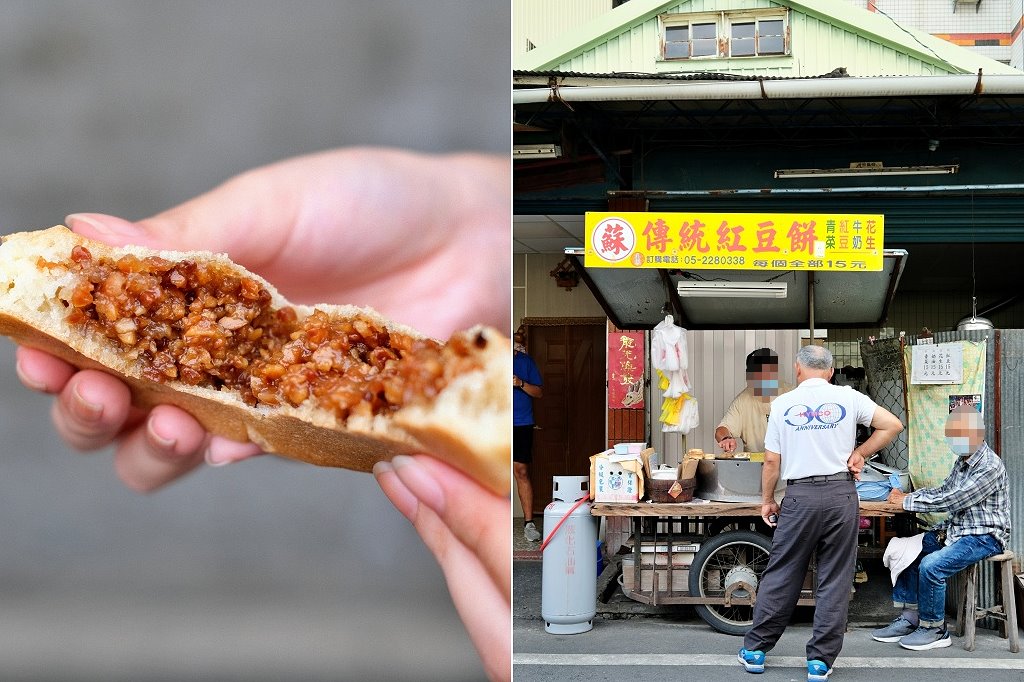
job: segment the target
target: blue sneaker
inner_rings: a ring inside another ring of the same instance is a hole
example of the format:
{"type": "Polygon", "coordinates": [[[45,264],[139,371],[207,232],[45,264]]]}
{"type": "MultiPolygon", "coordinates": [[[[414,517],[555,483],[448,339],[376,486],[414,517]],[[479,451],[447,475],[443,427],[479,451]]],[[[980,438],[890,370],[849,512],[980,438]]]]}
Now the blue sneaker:
{"type": "Polygon", "coordinates": [[[759,650],[748,651],[744,648],[740,648],[738,655],[738,659],[748,673],[764,673],[765,653],[759,650]]]}
{"type": "Polygon", "coordinates": [[[807,663],[808,677],[807,675],[808,682],[824,682],[832,674],[832,668],[830,668],[823,662],[819,660],[809,660],[807,663]]]}

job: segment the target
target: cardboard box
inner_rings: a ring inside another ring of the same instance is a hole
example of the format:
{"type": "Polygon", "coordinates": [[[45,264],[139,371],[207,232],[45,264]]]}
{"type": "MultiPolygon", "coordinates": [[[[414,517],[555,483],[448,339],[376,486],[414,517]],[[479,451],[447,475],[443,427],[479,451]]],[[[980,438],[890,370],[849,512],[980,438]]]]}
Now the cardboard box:
{"type": "Polygon", "coordinates": [[[653,448],[644,448],[637,455],[642,463],[642,474],[647,481],[651,480],[653,470],[659,468],[657,454],[653,448]]]}
{"type": "Polygon", "coordinates": [[[687,458],[679,466],[678,480],[686,480],[695,478],[699,462],[697,459],[687,458]]]}
{"type": "Polygon", "coordinates": [[[643,462],[639,454],[618,454],[612,449],[593,455],[590,459],[590,486],[591,498],[596,502],[613,502],[636,503],[643,497],[644,489],[643,462]]]}

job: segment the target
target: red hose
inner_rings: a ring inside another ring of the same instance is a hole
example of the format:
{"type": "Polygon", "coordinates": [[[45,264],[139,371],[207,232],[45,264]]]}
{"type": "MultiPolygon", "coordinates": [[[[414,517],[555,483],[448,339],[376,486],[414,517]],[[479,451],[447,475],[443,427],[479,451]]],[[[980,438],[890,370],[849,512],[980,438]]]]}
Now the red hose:
{"type": "Polygon", "coordinates": [[[587,495],[578,500],[574,506],[560,519],[554,528],[548,535],[541,545],[540,550],[542,553],[555,534],[567,518],[582,504],[589,501],[589,495],[587,495]]]}

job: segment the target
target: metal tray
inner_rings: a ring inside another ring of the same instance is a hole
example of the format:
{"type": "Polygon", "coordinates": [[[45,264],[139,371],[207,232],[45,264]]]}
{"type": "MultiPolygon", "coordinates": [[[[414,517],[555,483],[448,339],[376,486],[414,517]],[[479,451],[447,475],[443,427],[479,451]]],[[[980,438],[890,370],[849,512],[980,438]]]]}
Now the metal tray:
{"type": "MultiPolygon", "coordinates": [[[[697,474],[697,489],[694,496],[712,501],[739,502],[757,502],[761,500],[761,486],[762,462],[754,462],[747,460],[737,460],[717,459],[715,460],[702,460],[698,463],[697,474]]],[[[775,495],[778,499],[786,486],[781,479],[776,486],[775,495]]]]}

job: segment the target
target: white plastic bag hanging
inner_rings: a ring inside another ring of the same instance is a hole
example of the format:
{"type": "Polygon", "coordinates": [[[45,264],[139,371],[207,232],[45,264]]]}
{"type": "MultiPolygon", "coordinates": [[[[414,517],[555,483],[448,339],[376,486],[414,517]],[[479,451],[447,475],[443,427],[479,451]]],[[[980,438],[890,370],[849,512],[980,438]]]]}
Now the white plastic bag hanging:
{"type": "Polygon", "coordinates": [[[676,398],[689,391],[691,387],[687,373],[688,365],[686,334],[686,330],[674,324],[673,316],[669,315],[655,327],[652,333],[651,352],[651,361],[655,369],[661,370],[670,382],[664,394],[667,398],[676,398]]]}

